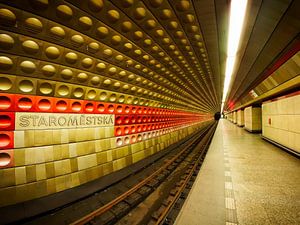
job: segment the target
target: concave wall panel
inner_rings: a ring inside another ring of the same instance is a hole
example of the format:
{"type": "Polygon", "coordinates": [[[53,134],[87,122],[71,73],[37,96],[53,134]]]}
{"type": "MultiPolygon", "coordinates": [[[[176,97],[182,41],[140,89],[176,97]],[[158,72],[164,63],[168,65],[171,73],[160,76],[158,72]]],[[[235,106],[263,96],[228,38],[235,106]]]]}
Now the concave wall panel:
{"type": "MultiPolygon", "coordinates": [[[[81,185],[121,169],[158,152],[209,124],[213,121],[211,110],[215,103],[208,97],[207,86],[211,77],[205,78],[201,65],[206,64],[206,70],[210,71],[205,48],[200,40],[201,32],[195,24],[184,26],[188,33],[186,37],[178,31],[176,41],[173,33],[170,37],[165,31],[170,11],[166,10],[163,14],[164,26],[157,20],[153,21],[153,6],[140,2],[136,5],[130,5],[130,1],[103,1],[99,0],[81,1],[40,1],[30,0],[0,1],[0,200],[0,207],[42,197],[81,185]],[[193,55],[196,48],[200,48],[202,61],[193,55]],[[141,29],[148,26],[153,28],[146,31],[141,29]],[[128,15],[124,12],[133,6],[128,15]],[[192,63],[191,70],[187,62],[192,63]]],[[[187,5],[177,1],[178,5],[176,9],[183,15],[187,5]]],[[[179,25],[180,20],[172,17],[179,25]]]]}

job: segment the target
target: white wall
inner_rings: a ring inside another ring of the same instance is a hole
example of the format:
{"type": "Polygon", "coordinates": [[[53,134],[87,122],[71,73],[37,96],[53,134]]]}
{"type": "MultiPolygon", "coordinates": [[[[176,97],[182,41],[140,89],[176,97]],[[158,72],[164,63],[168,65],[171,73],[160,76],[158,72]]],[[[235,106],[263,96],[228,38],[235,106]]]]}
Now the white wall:
{"type": "Polygon", "coordinates": [[[252,132],[261,131],[262,127],[261,118],[261,108],[259,107],[254,107],[250,106],[250,107],[245,108],[244,113],[244,121],[245,123],[244,128],[249,131],[252,132]]]}
{"type": "Polygon", "coordinates": [[[233,123],[235,123],[236,125],[237,121],[237,112],[235,110],[233,113],[233,123]]]}
{"type": "Polygon", "coordinates": [[[262,135],[278,143],[295,151],[300,152],[300,93],[299,95],[283,98],[275,101],[267,102],[262,105],[262,127],[263,125],[262,135]]]}
{"type": "Polygon", "coordinates": [[[238,110],[237,113],[237,125],[240,126],[244,126],[244,111],[242,110],[238,110]]]}

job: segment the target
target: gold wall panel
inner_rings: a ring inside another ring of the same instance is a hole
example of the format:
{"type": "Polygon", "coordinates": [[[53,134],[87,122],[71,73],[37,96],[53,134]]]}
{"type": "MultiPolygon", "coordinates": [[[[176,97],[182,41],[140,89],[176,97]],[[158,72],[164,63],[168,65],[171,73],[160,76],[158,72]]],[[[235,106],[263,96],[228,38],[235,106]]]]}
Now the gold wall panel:
{"type": "MultiPolygon", "coordinates": [[[[0,90],[4,101],[11,96],[17,99],[26,94],[28,98],[37,99],[41,96],[46,97],[64,98],[67,105],[74,100],[98,101],[107,103],[126,104],[180,110],[185,112],[204,113],[210,112],[216,101],[207,95],[216,95],[211,87],[211,73],[206,50],[192,4],[187,0],[166,1],[88,0],[58,0],[54,1],[24,0],[15,0],[0,2],[0,90]]],[[[5,150],[14,153],[14,166],[0,169],[0,186],[1,206],[17,203],[59,192],[80,185],[121,169],[158,152],[198,130],[209,122],[190,123],[186,125],[174,125],[171,132],[170,128],[153,131],[144,131],[139,135],[132,134],[119,137],[115,136],[114,120],[102,126],[59,126],[51,127],[42,122],[37,125],[20,126],[20,115],[38,115],[35,108],[25,113],[16,107],[12,109],[16,127],[8,131],[14,140],[13,148],[5,150]]],[[[66,118],[77,115],[104,117],[106,114],[91,114],[80,111],[79,114],[64,114],[66,118]]],[[[54,110],[45,112],[43,116],[55,118],[64,115],[54,110]]],[[[162,112],[163,116],[176,120],[169,114],[162,112]]]]}

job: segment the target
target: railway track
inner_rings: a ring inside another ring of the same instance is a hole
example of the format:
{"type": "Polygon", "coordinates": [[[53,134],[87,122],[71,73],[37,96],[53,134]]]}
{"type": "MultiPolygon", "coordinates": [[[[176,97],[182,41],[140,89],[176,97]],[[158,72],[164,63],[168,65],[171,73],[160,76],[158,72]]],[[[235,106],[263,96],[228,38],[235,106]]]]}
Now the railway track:
{"type": "Polygon", "coordinates": [[[178,153],[169,160],[161,167],[157,170],[127,191],[108,203],[98,209],[79,219],[73,222],[72,225],[93,224],[114,224],[128,213],[136,206],[140,203],[153,191],[162,183],[165,181],[168,176],[174,172],[179,165],[185,161],[192,152],[195,154],[188,160],[188,169],[177,183],[159,209],[153,213],[151,219],[147,224],[172,224],[168,222],[174,221],[171,215],[167,218],[175,204],[179,199],[181,194],[187,186],[188,183],[192,181],[193,174],[195,175],[200,168],[209,144],[215,129],[215,124],[201,133],[200,137],[196,138],[186,146],[178,153]],[[115,216],[109,216],[112,212],[115,216]]]}
{"type": "Polygon", "coordinates": [[[141,170],[109,187],[79,201],[50,213],[25,222],[25,224],[94,224],[118,224],[122,225],[129,224],[162,224],[167,221],[169,222],[174,220],[174,213],[178,207],[177,200],[182,201],[182,197],[181,193],[186,189],[180,184],[191,187],[193,177],[195,177],[196,172],[192,172],[200,168],[200,164],[196,161],[202,162],[209,142],[214,132],[216,124],[213,124],[199,131],[193,135],[186,141],[181,143],[164,156],[141,170]],[[162,191],[167,196],[159,197],[159,203],[156,201],[144,215],[137,212],[139,219],[130,216],[139,205],[145,201],[164,186],[169,187],[162,191]],[[129,214],[130,219],[126,220],[129,214]]]}

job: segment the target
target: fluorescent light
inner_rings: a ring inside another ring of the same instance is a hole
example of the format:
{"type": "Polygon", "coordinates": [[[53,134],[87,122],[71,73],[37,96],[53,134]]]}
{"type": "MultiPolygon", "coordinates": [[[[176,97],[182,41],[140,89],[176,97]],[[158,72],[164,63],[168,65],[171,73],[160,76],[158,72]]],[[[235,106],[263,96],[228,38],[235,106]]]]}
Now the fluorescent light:
{"type": "Polygon", "coordinates": [[[230,12],[229,27],[228,42],[227,47],[227,51],[226,66],[224,83],[223,94],[222,99],[221,112],[223,112],[224,104],[226,100],[230,83],[234,68],[236,56],[238,50],[241,34],[244,21],[247,3],[247,0],[231,0],[230,12]]]}

